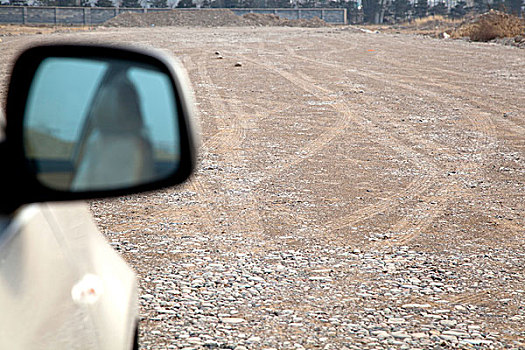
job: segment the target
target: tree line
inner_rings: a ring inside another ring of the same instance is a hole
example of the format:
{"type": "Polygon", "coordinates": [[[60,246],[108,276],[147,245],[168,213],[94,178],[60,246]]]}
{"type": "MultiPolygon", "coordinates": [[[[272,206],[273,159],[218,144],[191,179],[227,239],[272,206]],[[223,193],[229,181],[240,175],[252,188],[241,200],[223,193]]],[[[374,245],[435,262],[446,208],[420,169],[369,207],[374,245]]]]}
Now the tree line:
{"type": "Polygon", "coordinates": [[[459,0],[450,6],[449,0],[427,0],[359,0],[301,0],[12,0],[8,3],[3,4],[29,6],[60,6],[113,7],[117,6],[125,8],[192,8],[196,7],[205,8],[346,8],[349,23],[394,23],[403,22],[432,15],[447,16],[451,18],[460,18],[469,13],[483,13],[491,9],[501,10],[522,17],[525,0],[474,0],[470,7],[465,0],[459,0]]]}
{"type": "Polygon", "coordinates": [[[523,12],[524,0],[492,0],[489,2],[486,0],[472,0],[470,7],[465,0],[460,0],[449,6],[443,1],[439,1],[435,2],[431,5],[427,0],[415,0],[412,2],[409,0],[362,0],[363,18],[364,22],[377,24],[386,22],[391,23],[405,22],[413,19],[439,15],[457,19],[464,17],[467,13],[474,14],[479,14],[484,13],[492,9],[514,14],[521,18],[523,12]]]}

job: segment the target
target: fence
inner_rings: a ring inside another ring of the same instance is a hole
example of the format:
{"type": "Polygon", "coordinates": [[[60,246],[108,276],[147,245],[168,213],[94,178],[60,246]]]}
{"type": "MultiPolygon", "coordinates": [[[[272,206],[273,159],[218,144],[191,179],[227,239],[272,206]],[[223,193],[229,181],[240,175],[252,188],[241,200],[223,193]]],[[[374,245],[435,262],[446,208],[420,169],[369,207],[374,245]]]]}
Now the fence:
{"type": "MultiPolygon", "coordinates": [[[[123,12],[137,12],[141,13],[163,11],[170,11],[171,9],[117,8],[63,7],[39,7],[17,6],[0,6],[0,23],[7,24],[57,24],[80,25],[89,25],[100,24],[114,17],[123,12]]],[[[232,11],[236,14],[240,16],[247,13],[267,13],[274,14],[287,19],[310,19],[316,17],[324,20],[329,23],[340,24],[347,24],[347,18],[346,9],[269,9],[265,8],[253,9],[245,9],[233,8],[232,11]]],[[[180,11],[205,11],[208,9],[200,9],[182,10],[180,11]]]]}

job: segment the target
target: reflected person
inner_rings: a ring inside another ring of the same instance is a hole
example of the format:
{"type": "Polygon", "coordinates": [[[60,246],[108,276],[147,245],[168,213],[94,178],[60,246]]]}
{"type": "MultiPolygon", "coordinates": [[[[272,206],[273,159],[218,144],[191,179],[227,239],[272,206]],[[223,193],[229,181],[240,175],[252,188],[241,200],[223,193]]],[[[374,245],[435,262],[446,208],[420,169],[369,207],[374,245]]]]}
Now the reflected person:
{"type": "Polygon", "coordinates": [[[91,124],[90,131],[86,138],[85,144],[81,151],[76,172],[71,186],[73,190],[81,191],[86,190],[108,190],[125,186],[131,186],[146,183],[155,177],[152,147],[146,132],[140,107],[139,95],[134,85],[126,75],[126,70],[122,69],[116,71],[101,85],[100,90],[95,97],[91,114],[91,124]]]}

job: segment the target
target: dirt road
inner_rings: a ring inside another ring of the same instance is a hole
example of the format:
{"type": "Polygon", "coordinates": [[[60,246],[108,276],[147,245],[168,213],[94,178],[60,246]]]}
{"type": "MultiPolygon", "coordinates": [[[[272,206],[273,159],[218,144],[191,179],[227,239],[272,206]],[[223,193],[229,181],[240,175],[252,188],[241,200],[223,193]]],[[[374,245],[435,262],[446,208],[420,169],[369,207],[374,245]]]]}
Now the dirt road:
{"type": "MultiPolygon", "coordinates": [[[[199,171],[192,181],[176,191],[172,189],[150,195],[93,203],[92,207],[102,230],[138,272],[141,286],[142,344],[146,349],[177,348],[298,349],[474,347],[525,348],[525,51],[516,48],[400,35],[369,34],[343,28],[306,29],[302,28],[148,28],[98,30],[93,32],[49,35],[44,38],[119,42],[160,47],[179,57],[191,77],[201,118],[203,143],[199,171]]],[[[26,43],[39,41],[43,36],[6,37],[0,45],[2,81],[13,54],[26,43]]]]}

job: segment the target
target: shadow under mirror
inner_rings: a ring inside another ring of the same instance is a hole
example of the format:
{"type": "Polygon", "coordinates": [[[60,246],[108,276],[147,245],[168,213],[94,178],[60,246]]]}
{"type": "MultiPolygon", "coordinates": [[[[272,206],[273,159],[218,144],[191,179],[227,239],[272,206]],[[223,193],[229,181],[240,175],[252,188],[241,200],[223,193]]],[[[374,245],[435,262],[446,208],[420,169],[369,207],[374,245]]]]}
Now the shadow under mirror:
{"type": "Polygon", "coordinates": [[[38,68],[30,89],[24,117],[24,144],[26,157],[40,182],[51,189],[78,192],[122,189],[162,179],[178,170],[180,158],[180,140],[178,127],[177,100],[170,78],[156,67],[132,61],[57,57],[44,59],[38,68]]]}

